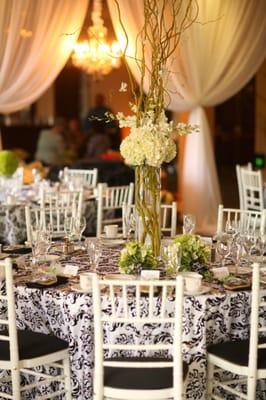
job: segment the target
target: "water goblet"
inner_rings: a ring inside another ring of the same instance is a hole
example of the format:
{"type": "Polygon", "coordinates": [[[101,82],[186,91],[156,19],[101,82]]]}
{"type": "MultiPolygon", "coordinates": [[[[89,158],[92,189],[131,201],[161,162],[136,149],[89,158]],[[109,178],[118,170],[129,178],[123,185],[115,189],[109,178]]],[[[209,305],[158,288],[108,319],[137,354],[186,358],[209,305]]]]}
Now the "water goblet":
{"type": "Polygon", "coordinates": [[[225,261],[226,257],[230,254],[231,242],[228,237],[228,235],[223,235],[219,237],[217,242],[216,249],[217,253],[218,253],[222,260],[222,265],[224,268],[225,264],[225,261]]]}
{"type": "Polygon", "coordinates": [[[194,232],[196,223],[195,216],[191,214],[184,214],[183,219],[183,234],[193,234],[194,232]]]}
{"type": "Polygon", "coordinates": [[[86,227],[86,218],[82,216],[80,220],[75,220],[74,225],[74,229],[75,233],[78,237],[78,241],[81,242],[83,232],[85,231],[86,227]]]}
{"type": "Polygon", "coordinates": [[[74,226],[75,222],[73,217],[72,216],[68,216],[65,218],[64,225],[64,230],[66,238],[70,241],[72,239],[74,232],[74,226]]]}

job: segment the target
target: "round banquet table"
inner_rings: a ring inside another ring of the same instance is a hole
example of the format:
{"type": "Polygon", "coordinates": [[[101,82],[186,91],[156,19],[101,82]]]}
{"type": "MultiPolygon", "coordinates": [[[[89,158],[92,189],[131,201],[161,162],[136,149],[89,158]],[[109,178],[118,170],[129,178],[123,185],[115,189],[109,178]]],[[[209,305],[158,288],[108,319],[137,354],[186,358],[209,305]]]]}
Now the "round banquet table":
{"type": "MultiPolygon", "coordinates": [[[[8,205],[6,204],[0,203],[0,243],[4,244],[8,244],[12,245],[24,243],[27,239],[26,227],[25,214],[25,208],[26,202],[8,205]]],[[[96,231],[97,210],[96,199],[92,199],[84,202],[83,216],[85,216],[87,223],[86,229],[84,233],[85,235],[90,236],[95,235],[96,231]]]]}
{"type": "MultiPolygon", "coordinates": [[[[30,329],[37,332],[52,333],[56,336],[68,341],[70,350],[70,356],[73,400],[91,400],[93,391],[93,365],[94,349],[92,299],[91,294],[80,293],[75,291],[71,282],[61,286],[43,289],[27,287],[25,283],[27,279],[24,275],[15,277],[16,286],[15,290],[17,313],[17,325],[19,329],[30,329]]],[[[189,364],[189,372],[185,384],[185,399],[202,400],[206,398],[206,347],[210,344],[233,339],[247,338],[249,333],[250,291],[244,291],[232,292],[216,289],[205,294],[196,296],[188,295],[184,297],[183,330],[183,357],[189,364]]],[[[166,326],[158,328],[151,325],[147,325],[139,329],[135,329],[131,326],[111,326],[105,334],[113,341],[118,340],[128,341],[133,339],[143,343],[147,342],[151,338],[166,342],[172,340],[172,333],[171,328],[166,326]]],[[[117,272],[117,258],[120,248],[103,248],[103,254],[97,271],[102,275],[109,273],[117,272]]],[[[79,271],[90,270],[86,254],[80,250],[60,261],[62,265],[71,263],[79,266],[79,271]]],[[[103,308],[107,313],[110,308],[108,294],[103,294],[103,308]]],[[[257,399],[266,399],[266,390],[259,388],[257,399]]],[[[173,303],[170,298],[167,305],[167,314],[173,312],[173,303]]],[[[30,255],[21,257],[19,262],[27,263],[30,255]]],[[[6,311],[0,304],[0,315],[6,311]]],[[[160,306],[160,299],[158,295],[158,309],[160,306]]],[[[143,297],[143,307],[145,307],[145,297],[143,297]]],[[[134,313],[134,301],[131,309],[134,313]]]]}

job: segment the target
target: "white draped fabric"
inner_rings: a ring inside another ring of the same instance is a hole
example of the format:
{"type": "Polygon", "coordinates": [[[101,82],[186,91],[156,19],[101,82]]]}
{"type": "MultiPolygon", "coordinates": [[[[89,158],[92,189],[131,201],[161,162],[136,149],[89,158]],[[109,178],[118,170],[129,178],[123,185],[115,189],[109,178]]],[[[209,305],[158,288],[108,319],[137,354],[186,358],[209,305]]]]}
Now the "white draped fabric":
{"type": "MultiPolygon", "coordinates": [[[[183,36],[178,50],[169,63],[169,70],[174,71],[171,75],[168,86],[171,101],[169,108],[175,111],[190,111],[189,122],[198,123],[200,130],[199,134],[188,135],[186,141],[183,170],[183,190],[184,212],[196,214],[198,229],[213,232],[217,217],[217,208],[221,200],[210,129],[203,107],[216,105],[224,101],[239,91],[255,73],[266,56],[266,17],[264,0],[198,0],[199,8],[198,22],[186,31],[183,36]]],[[[135,38],[143,23],[143,9],[141,0],[132,4],[131,0],[124,0],[119,2],[122,19],[125,23],[130,43],[129,49],[131,57],[134,53],[134,46],[135,38]]],[[[118,39],[124,44],[123,32],[119,24],[117,10],[113,0],[108,0],[109,8],[118,39]]],[[[136,79],[140,81],[140,72],[130,57],[128,62],[136,79]]],[[[146,58],[150,57],[148,48],[146,58]]]]}
{"type": "Polygon", "coordinates": [[[50,86],[64,66],[72,50],[83,24],[89,0],[0,0],[0,30],[1,34],[0,49],[0,113],[9,113],[20,110],[33,102],[50,86]]]}

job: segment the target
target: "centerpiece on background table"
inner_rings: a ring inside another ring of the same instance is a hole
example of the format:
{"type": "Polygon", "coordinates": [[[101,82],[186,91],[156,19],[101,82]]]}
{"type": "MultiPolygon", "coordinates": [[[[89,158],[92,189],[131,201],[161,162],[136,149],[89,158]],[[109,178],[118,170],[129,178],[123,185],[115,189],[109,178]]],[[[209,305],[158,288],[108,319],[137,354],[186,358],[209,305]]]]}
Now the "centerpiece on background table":
{"type": "Polygon", "coordinates": [[[18,167],[18,159],[15,154],[15,153],[9,150],[1,150],[0,153],[0,176],[5,178],[9,178],[14,174],[18,167]]]}
{"type": "MultiPolygon", "coordinates": [[[[168,121],[164,111],[168,105],[165,99],[170,99],[170,94],[167,89],[167,82],[170,72],[168,63],[170,57],[177,48],[179,43],[181,34],[194,22],[197,16],[197,10],[194,3],[180,0],[172,0],[159,2],[152,0],[143,0],[144,24],[136,39],[135,61],[141,73],[140,83],[136,88],[129,69],[129,79],[134,98],[134,104],[130,104],[134,115],[126,116],[121,112],[114,116],[118,119],[120,127],[130,127],[130,133],[123,141],[120,148],[122,156],[127,164],[135,168],[135,196],[137,241],[142,244],[149,244],[155,257],[160,256],[160,242],[161,238],[160,225],[160,166],[171,161],[176,157],[176,144],[173,135],[183,135],[195,131],[197,127],[181,123],[176,124],[172,121],[168,121]],[[147,54],[152,54],[148,61],[147,54]]],[[[126,29],[120,17],[120,22],[127,40],[126,29]]],[[[123,83],[123,92],[127,84],[123,83]]],[[[128,58],[124,50],[124,58],[128,58]]]]}

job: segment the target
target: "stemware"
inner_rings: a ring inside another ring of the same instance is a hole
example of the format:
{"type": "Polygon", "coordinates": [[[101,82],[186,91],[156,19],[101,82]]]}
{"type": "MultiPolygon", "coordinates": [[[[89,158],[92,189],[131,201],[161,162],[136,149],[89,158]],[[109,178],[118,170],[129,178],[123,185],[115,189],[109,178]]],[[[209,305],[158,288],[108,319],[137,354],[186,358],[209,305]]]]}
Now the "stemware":
{"type": "Polygon", "coordinates": [[[182,256],[181,247],[176,245],[175,246],[171,245],[167,245],[162,247],[161,252],[161,256],[164,263],[166,267],[166,271],[168,275],[172,276],[176,276],[177,273],[181,265],[181,258],[182,256]]]}
{"type": "Polygon", "coordinates": [[[80,243],[81,241],[83,232],[85,231],[86,227],[86,218],[82,216],[80,220],[75,220],[74,223],[74,229],[76,236],[77,234],[78,240],[80,243]]]}
{"type": "Polygon", "coordinates": [[[131,233],[134,232],[136,224],[136,221],[135,214],[133,211],[131,206],[129,205],[128,204],[125,208],[123,216],[124,220],[125,232],[125,234],[128,242],[130,239],[131,233]]]}
{"type": "Polygon", "coordinates": [[[190,234],[194,233],[196,223],[195,216],[191,214],[184,214],[183,219],[183,234],[190,234]]]}
{"type": "Polygon", "coordinates": [[[71,216],[69,216],[65,218],[64,223],[64,230],[66,238],[70,241],[72,238],[74,234],[74,228],[75,222],[73,217],[71,216]]]}
{"type": "Polygon", "coordinates": [[[230,254],[231,242],[231,241],[228,236],[229,235],[221,235],[218,239],[216,246],[216,250],[222,260],[222,266],[225,266],[225,261],[226,257],[230,254]]]}
{"type": "Polygon", "coordinates": [[[94,241],[90,239],[86,239],[85,242],[85,247],[87,251],[87,254],[89,259],[89,263],[92,264],[93,264],[93,255],[95,251],[96,245],[95,241],[94,241]]]}

